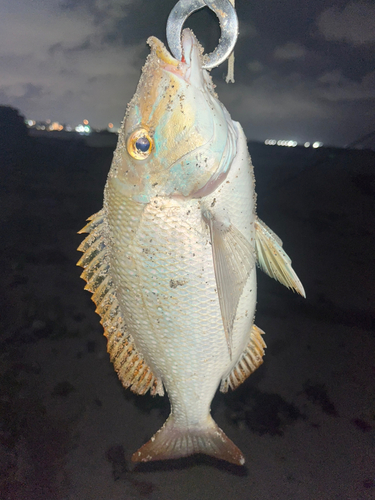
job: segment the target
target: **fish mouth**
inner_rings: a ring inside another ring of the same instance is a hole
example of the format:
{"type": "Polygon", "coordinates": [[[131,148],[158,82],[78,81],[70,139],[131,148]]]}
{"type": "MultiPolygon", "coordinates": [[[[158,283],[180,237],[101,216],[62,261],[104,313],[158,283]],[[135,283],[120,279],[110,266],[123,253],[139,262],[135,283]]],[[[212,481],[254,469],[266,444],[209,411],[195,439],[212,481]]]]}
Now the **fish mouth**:
{"type": "Polygon", "coordinates": [[[203,82],[202,57],[203,50],[196,38],[193,32],[189,29],[183,29],[181,40],[182,50],[182,59],[180,61],[173,57],[161,41],[155,37],[150,37],[147,41],[153,51],[157,57],[163,69],[177,76],[185,81],[198,87],[201,87],[203,82]]]}

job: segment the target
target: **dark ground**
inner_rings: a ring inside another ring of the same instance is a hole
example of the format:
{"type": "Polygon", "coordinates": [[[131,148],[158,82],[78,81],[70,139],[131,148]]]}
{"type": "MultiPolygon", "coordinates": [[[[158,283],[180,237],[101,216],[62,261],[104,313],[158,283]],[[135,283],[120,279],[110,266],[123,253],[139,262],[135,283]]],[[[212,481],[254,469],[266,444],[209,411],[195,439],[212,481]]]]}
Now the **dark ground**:
{"type": "Polygon", "coordinates": [[[134,467],[130,460],[131,454],[160,427],[168,413],[167,398],[136,396],[122,388],[108,358],[99,319],[75,264],[79,257],[76,249],[82,238],[77,233],[87,217],[101,208],[103,188],[112,156],[111,148],[90,148],[77,141],[63,141],[34,138],[1,148],[1,251],[0,480],[0,500],[123,500],[128,499],[193,500],[266,499],[295,500],[367,500],[375,498],[375,372],[374,237],[375,153],[367,151],[289,149],[250,144],[257,181],[259,215],[281,238],[306,291],[306,301],[260,273],[256,324],[266,331],[267,350],[264,365],[235,392],[217,396],[213,403],[213,417],[246,455],[246,467],[240,468],[204,456],[134,467]]]}

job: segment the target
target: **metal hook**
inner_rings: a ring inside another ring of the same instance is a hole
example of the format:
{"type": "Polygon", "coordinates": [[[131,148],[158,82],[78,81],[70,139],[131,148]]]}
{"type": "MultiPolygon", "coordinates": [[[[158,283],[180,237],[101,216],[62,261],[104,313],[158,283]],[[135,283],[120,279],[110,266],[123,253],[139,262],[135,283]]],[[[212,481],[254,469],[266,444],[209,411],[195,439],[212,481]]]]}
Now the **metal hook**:
{"type": "Polygon", "coordinates": [[[192,13],[207,6],[218,16],[221,29],[221,37],[218,45],[213,52],[205,56],[204,61],[203,68],[210,69],[218,66],[227,59],[233,50],[237,40],[238,34],[238,21],[236,12],[229,0],[179,0],[171,12],[168,19],[166,32],[169,47],[173,55],[177,60],[181,60],[182,56],[181,39],[181,32],[185,21],[192,13]]]}

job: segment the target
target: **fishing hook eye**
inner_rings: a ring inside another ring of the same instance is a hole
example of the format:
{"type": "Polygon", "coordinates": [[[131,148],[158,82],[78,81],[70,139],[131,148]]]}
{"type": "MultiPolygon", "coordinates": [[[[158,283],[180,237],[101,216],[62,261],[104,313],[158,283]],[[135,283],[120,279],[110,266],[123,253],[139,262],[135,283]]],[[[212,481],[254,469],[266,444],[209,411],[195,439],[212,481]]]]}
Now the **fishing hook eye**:
{"type": "Polygon", "coordinates": [[[238,20],[236,12],[229,0],[179,0],[171,12],[168,18],[166,32],[169,47],[174,57],[180,61],[182,58],[181,35],[183,26],[187,18],[194,12],[207,6],[215,13],[219,20],[221,31],[221,37],[218,45],[212,53],[204,56],[203,65],[203,69],[211,69],[218,66],[228,58],[233,50],[237,40],[238,34],[238,20]]]}

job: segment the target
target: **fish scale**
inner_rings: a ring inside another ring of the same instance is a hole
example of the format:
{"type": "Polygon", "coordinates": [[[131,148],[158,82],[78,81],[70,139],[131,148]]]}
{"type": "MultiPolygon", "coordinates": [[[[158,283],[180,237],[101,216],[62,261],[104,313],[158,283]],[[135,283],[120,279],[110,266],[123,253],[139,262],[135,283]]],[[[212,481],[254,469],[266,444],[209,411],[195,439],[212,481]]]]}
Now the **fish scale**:
{"type": "MultiPolygon", "coordinates": [[[[157,302],[161,308],[156,329],[154,325],[155,304],[148,302],[147,311],[150,318],[149,336],[160,335],[159,352],[151,353],[159,360],[164,351],[166,359],[165,365],[159,368],[174,409],[176,420],[180,419],[197,424],[206,418],[209,405],[218,383],[217,365],[220,361],[220,344],[212,346],[212,333],[223,330],[219,304],[215,287],[215,279],[212,267],[211,249],[208,243],[208,234],[203,237],[197,231],[202,227],[198,202],[180,203],[167,200],[160,203],[165,217],[155,226],[153,220],[159,207],[150,203],[150,211],[146,210],[140,232],[144,226],[146,240],[151,238],[154,245],[155,258],[159,264],[159,272],[156,276],[150,275],[148,256],[140,262],[140,278],[144,284],[151,281],[150,285],[158,289],[157,302]],[[182,415],[176,415],[181,392],[186,393],[185,401],[195,401],[195,405],[189,404],[182,415]],[[208,369],[202,371],[202,366],[207,358],[212,359],[208,369]],[[178,375],[170,380],[168,374],[170,370],[178,375]],[[172,204],[172,217],[168,216],[168,206],[172,204]],[[196,354],[189,359],[185,359],[188,352],[196,354]],[[192,210],[185,220],[187,208],[192,210]],[[174,282],[180,282],[178,286],[173,286],[174,282]],[[174,247],[171,256],[171,243],[174,247]],[[190,223],[187,229],[186,220],[190,223]]],[[[148,336],[144,342],[145,346],[150,344],[148,336]]],[[[222,342],[225,343],[224,332],[222,342]]]]}
{"type": "MultiPolygon", "coordinates": [[[[129,199],[122,199],[117,182],[108,181],[106,203],[111,231],[111,246],[116,249],[110,267],[116,270],[115,277],[118,298],[123,309],[137,346],[156,375],[162,379],[169,396],[176,421],[197,425],[207,419],[210,403],[221,379],[232,369],[233,363],[227,352],[213,263],[209,230],[202,220],[202,207],[214,205],[217,211],[229,211],[235,224],[250,238],[253,233],[254,207],[251,195],[253,188],[252,166],[248,154],[243,154],[219,190],[203,200],[175,200],[168,198],[155,198],[143,209],[129,199]],[[141,317],[133,318],[133,312],[138,310],[141,301],[142,305],[141,317]],[[171,281],[180,281],[185,283],[174,288],[170,285],[171,281]],[[125,231],[122,226],[123,219],[129,222],[125,231]],[[232,194],[234,190],[238,194],[234,203],[232,194]],[[134,259],[137,254],[136,264],[129,265],[134,259]],[[181,400],[191,402],[182,406],[181,400]],[[171,379],[169,373],[178,374],[171,379]],[[186,356],[194,351],[194,356],[186,356]]],[[[238,358],[249,341],[255,306],[254,300],[250,308],[246,292],[239,305],[238,324],[233,333],[234,358],[238,358]],[[243,308],[248,310],[246,317],[243,308]]],[[[255,288],[255,271],[249,280],[249,291],[255,288]]]]}
{"type": "MultiPolygon", "coordinates": [[[[201,401],[202,386],[207,393],[202,404],[202,409],[196,404],[189,407],[184,419],[200,420],[206,417],[208,407],[220,379],[215,364],[220,361],[220,353],[223,348],[225,341],[212,264],[211,250],[208,233],[202,238],[198,231],[202,229],[201,218],[193,212],[200,214],[198,202],[189,202],[186,206],[170,200],[160,200],[157,205],[150,203],[144,211],[140,221],[133,221],[137,226],[137,232],[127,231],[129,239],[125,240],[123,232],[114,230],[112,234],[112,244],[117,248],[116,257],[117,281],[122,284],[118,289],[118,298],[125,311],[131,311],[125,316],[132,318],[132,312],[137,306],[137,296],[143,301],[142,318],[130,324],[136,343],[157,376],[161,376],[172,400],[172,404],[177,408],[173,396],[176,391],[192,391],[186,397],[190,400],[201,401]],[[127,253],[138,254],[136,271],[133,275],[129,273],[127,253]],[[222,330],[222,340],[212,345],[212,334],[222,330]],[[213,359],[209,370],[204,370],[202,382],[202,365],[208,357],[213,359]],[[190,209],[190,230],[186,230],[186,212],[190,209]],[[178,378],[170,381],[168,375],[169,371],[178,373],[178,378]],[[197,351],[195,356],[186,361],[186,353],[197,351]],[[174,288],[170,285],[172,280],[184,282],[174,288]],[[212,380],[211,389],[207,390],[208,380],[212,380]],[[141,248],[149,251],[139,253],[135,249],[141,248]],[[173,246],[173,255],[171,255],[171,242],[173,246]],[[120,255],[124,255],[124,259],[120,261],[120,255]],[[163,211],[163,218],[158,216],[163,211]],[[158,225],[154,220],[159,218],[158,225]]],[[[111,208],[111,218],[118,219],[116,212],[111,208]]]]}
{"type": "Polygon", "coordinates": [[[100,314],[111,360],[123,385],[138,393],[164,394],[164,387],[171,401],[171,414],[161,429],[132,456],[135,461],[161,460],[203,453],[240,465],[244,463],[244,456],[216,424],[210,414],[211,402],[218,387],[224,392],[237,387],[262,364],[265,345],[262,331],[254,323],[256,300],[256,262],[268,274],[304,296],[304,290],[279,239],[256,215],[255,181],[245,135],[240,125],[233,121],[215,94],[209,75],[202,69],[201,48],[190,30],[183,30],[184,62],[175,60],[156,37],[149,40],[152,51],[145,65],[136,93],[127,110],[105,189],[103,209],[93,216],[82,231],[90,233],[78,248],[84,253],[78,264],[85,268],[82,275],[100,314]]]}

